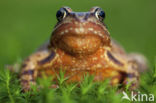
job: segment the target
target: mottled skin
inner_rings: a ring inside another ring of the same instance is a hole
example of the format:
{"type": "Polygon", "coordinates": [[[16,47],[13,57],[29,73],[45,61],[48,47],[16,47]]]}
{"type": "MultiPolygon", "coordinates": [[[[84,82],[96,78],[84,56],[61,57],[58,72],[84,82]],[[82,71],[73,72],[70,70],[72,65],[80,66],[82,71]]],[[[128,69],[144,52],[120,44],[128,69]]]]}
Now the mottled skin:
{"type": "Polygon", "coordinates": [[[85,73],[94,74],[94,81],[102,81],[108,78],[112,79],[111,80],[111,85],[122,84],[126,85],[128,82],[132,82],[131,88],[135,89],[138,85],[139,77],[139,70],[142,70],[146,68],[146,63],[144,57],[138,54],[126,54],[123,48],[117,43],[111,39],[106,27],[103,22],[104,16],[103,18],[99,16],[102,10],[98,7],[94,7],[88,12],[74,12],[68,7],[64,7],[59,10],[63,14],[61,17],[59,12],[58,15],[58,22],[55,27],[52,33],[50,40],[41,47],[34,53],[26,59],[23,63],[21,73],[21,84],[25,92],[30,89],[30,83],[35,84],[35,79],[43,74],[54,76],[54,80],[56,80],[56,74],[58,74],[60,70],[65,71],[65,75],[69,78],[66,82],[80,82],[85,73]]]}

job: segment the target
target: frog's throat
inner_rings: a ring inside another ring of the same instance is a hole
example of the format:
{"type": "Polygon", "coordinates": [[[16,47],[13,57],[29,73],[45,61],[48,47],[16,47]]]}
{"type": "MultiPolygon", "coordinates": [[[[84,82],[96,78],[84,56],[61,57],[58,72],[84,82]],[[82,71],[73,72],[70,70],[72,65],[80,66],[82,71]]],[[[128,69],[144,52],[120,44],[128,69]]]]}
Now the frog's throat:
{"type": "Polygon", "coordinates": [[[102,24],[97,24],[93,22],[85,22],[83,25],[83,22],[75,22],[73,23],[63,23],[55,28],[52,34],[50,42],[53,45],[58,48],[60,48],[65,51],[71,54],[76,55],[82,55],[91,54],[95,52],[102,46],[110,46],[110,38],[109,33],[106,29],[102,24]]]}

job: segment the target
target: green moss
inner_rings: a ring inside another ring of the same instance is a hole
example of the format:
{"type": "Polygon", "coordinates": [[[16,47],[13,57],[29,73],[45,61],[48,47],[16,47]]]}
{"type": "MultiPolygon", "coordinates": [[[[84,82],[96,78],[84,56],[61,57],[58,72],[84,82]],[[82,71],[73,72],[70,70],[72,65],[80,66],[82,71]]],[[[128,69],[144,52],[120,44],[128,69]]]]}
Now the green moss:
{"type": "MultiPolygon", "coordinates": [[[[107,80],[103,82],[93,82],[93,76],[86,75],[80,85],[76,84],[78,83],[68,84],[66,82],[66,77],[64,80],[63,71],[62,73],[61,71],[59,76],[58,74],[59,88],[48,88],[53,84],[54,84],[51,77],[45,77],[37,79],[37,84],[36,86],[32,86],[32,90],[28,92],[21,92],[21,87],[19,81],[18,76],[16,73],[12,73],[8,70],[2,70],[1,68],[0,75],[0,101],[4,103],[35,103],[84,103],[118,103],[122,102],[127,103],[131,102],[127,100],[122,100],[122,96],[123,96],[122,92],[117,92],[120,90],[116,87],[111,87],[109,84],[109,80],[107,80]],[[40,85],[40,88],[37,87],[40,85]]],[[[152,94],[156,95],[156,92],[154,92],[156,89],[156,85],[155,87],[156,81],[156,77],[155,79],[154,74],[152,77],[152,71],[151,73],[142,75],[141,78],[140,88],[136,91],[140,91],[141,93],[152,94]]],[[[127,90],[126,93],[128,93],[129,96],[131,92],[127,90]]]]}

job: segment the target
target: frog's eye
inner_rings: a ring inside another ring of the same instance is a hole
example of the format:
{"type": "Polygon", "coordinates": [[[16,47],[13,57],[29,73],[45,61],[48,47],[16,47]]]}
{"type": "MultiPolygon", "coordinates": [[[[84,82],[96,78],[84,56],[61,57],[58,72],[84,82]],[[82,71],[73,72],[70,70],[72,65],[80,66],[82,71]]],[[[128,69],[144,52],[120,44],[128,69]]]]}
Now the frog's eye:
{"type": "Polygon", "coordinates": [[[95,12],[95,13],[96,19],[97,17],[100,21],[104,21],[103,20],[105,17],[105,13],[102,9],[98,8],[97,9],[95,12]]]}
{"type": "Polygon", "coordinates": [[[61,8],[61,9],[57,11],[56,16],[58,21],[60,21],[66,17],[67,13],[67,11],[63,8],[61,8]]]}

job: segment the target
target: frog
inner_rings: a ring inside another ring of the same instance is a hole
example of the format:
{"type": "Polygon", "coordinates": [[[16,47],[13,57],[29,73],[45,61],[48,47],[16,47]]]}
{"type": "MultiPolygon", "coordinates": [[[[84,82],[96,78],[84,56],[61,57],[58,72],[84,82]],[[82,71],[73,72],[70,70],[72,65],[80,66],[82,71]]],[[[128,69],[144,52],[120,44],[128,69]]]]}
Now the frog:
{"type": "Polygon", "coordinates": [[[26,91],[30,90],[32,84],[36,85],[36,79],[44,74],[44,75],[51,76],[57,81],[57,77],[60,71],[64,71],[64,76],[68,78],[66,81],[68,83],[81,82],[85,75],[89,74],[94,76],[93,80],[96,82],[103,82],[107,79],[109,79],[112,86],[117,85],[121,85],[125,86],[129,84],[132,89],[136,89],[139,85],[140,73],[147,68],[147,63],[146,59],[142,54],[136,53],[127,53],[121,45],[111,37],[106,25],[104,22],[105,16],[105,12],[99,6],[92,7],[89,11],[85,12],[75,12],[69,7],[66,6],[59,9],[56,13],[57,22],[51,34],[50,39],[24,60],[21,67],[20,78],[21,85],[23,90],[26,91]]]}

